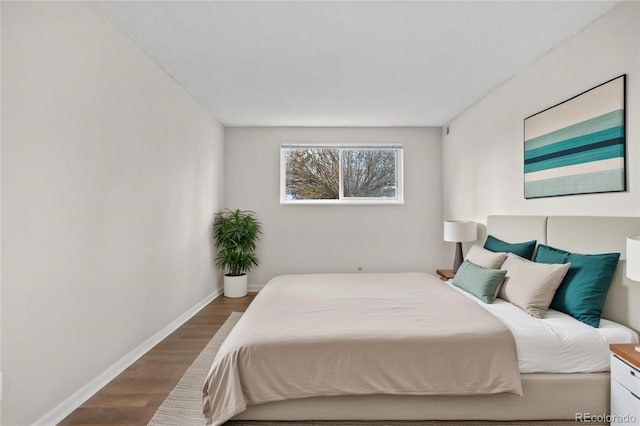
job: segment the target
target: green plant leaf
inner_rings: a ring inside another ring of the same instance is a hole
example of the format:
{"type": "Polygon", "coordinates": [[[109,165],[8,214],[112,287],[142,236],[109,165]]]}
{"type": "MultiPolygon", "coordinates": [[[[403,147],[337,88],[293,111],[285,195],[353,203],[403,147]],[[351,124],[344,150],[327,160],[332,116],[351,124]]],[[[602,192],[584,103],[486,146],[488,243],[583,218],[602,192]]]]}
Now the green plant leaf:
{"type": "Polygon", "coordinates": [[[255,213],[251,211],[233,210],[226,209],[215,214],[212,233],[217,252],[215,258],[216,265],[224,270],[227,270],[229,275],[242,275],[260,264],[255,254],[256,244],[262,231],[262,224],[255,218],[255,213]]]}

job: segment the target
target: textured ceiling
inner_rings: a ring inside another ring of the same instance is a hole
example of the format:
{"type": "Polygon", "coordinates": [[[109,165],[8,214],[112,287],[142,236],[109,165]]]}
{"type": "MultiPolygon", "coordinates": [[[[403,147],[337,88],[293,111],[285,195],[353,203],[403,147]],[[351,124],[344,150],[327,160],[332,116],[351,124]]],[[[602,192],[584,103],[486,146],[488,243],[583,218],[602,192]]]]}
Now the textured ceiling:
{"type": "Polygon", "coordinates": [[[122,2],[101,2],[100,6],[112,20],[225,126],[440,126],[460,113],[531,63],[605,13],[617,3],[605,1],[435,2],[382,1],[372,2],[241,1],[229,2],[126,1],[122,2]]]}

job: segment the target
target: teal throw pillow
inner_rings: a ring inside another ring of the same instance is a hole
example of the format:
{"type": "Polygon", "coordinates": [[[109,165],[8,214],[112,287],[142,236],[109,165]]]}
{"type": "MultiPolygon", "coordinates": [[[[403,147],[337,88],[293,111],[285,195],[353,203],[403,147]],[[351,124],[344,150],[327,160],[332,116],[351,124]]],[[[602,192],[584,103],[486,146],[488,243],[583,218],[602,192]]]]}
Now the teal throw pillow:
{"type": "Polygon", "coordinates": [[[531,260],[536,246],[537,241],[535,240],[519,243],[509,243],[501,240],[489,235],[485,243],[484,248],[494,252],[501,252],[512,253],[526,259],[531,260]]]}
{"type": "Polygon", "coordinates": [[[467,260],[465,260],[460,266],[452,281],[454,285],[473,295],[485,303],[490,304],[495,300],[500,286],[506,274],[507,270],[488,269],[477,265],[467,260]]]}
{"type": "Polygon", "coordinates": [[[620,253],[588,254],[573,253],[540,244],[534,261],[542,263],[570,263],[571,265],[563,281],[557,291],[551,304],[550,308],[566,313],[584,323],[598,328],[602,312],[610,285],[619,261],[620,253]]]}
{"type": "Polygon", "coordinates": [[[568,259],[571,253],[563,250],[540,244],[536,253],[535,262],[552,264],[557,263],[569,263],[568,259]]]}

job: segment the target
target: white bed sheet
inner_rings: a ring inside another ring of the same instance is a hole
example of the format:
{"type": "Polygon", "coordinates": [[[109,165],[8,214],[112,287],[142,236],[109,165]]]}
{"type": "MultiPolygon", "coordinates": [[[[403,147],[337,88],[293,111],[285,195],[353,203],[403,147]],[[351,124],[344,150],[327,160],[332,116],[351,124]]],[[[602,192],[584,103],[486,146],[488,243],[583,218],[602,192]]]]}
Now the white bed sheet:
{"type": "Polygon", "coordinates": [[[516,306],[502,299],[498,299],[492,304],[486,304],[467,292],[448,283],[454,288],[479,304],[498,318],[511,330],[516,342],[519,368],[521,373],[585,373],[609,371],[609,343],[638,343],[638,334],[628,327],[605,319],[601,320],[599,328],[595,328],[581,322],[566,314],[550,309],[542,320],[534,318],[516,306]]]}

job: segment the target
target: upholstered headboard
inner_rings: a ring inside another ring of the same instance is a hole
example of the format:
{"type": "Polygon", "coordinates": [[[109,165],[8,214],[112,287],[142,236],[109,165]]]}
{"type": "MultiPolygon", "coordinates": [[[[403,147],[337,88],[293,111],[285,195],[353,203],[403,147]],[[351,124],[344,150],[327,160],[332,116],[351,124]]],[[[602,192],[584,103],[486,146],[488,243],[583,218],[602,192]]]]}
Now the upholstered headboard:
{"type": "Polygon", "coordinates": [[[487,218],[487,233],[510,242],[517,242],[536,239],[540,243],[565,250],[584,254],[614,252],[621,252],[621,257],[608,294],[603,313],[603,317],[631,327],[640,332],[640,283],[628,280],[625,275],[626,253],[626,237],[640,234],[640,217],[543,216],[520,216],[494,215],[487,218]]]}

